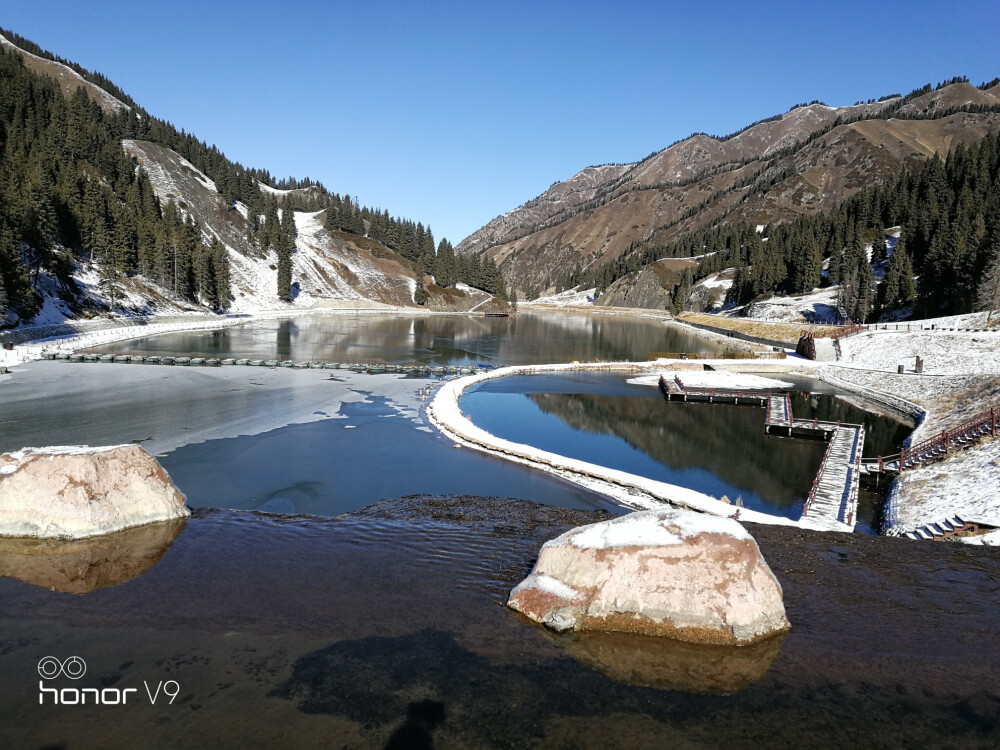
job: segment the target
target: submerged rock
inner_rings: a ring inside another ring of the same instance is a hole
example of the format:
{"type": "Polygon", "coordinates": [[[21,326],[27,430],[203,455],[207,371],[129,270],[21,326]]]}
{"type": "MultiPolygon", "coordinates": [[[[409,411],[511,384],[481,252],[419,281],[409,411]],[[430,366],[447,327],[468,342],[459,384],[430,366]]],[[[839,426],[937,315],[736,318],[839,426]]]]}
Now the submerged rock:
{"type": "Polygon", "coordinates": [[[742,691],[761,678],[768,670],[779,654],[784,638],[784,634],[745,646],[689,643],[673,639],[628,633],[595,631],[560,634],[552,633],[548,636],[569,655],[617,682],[659,689],[697,693],[732,694],[742,691]]]}
{"type": "Polygon", "coordinates": [[[695,643],[744,645],[758,642],[790,629],[784,608],[781,587],[749,533],[738,522],[676,509],[639,512],[608,521],[574,529],[544,544],[532,573],[512,591],[507,605],[534,621],[556,630],[602,631],[664,636],[695,643]]]}
{"type": "Polygon", "coordinates": [[[183,496],[157,461],[137,444],[96,448],[76,447],[27,448],[0,456],[0,536],[76,539],[101,535],[151,523],[190,516],[183,496]]]}

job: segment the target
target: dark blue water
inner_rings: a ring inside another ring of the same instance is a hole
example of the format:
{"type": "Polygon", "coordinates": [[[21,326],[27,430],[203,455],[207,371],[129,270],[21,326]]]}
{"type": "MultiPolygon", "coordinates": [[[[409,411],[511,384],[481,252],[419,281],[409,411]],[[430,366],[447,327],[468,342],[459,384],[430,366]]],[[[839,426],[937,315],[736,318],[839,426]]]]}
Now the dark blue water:
{"type": "Polygon", "coordinates": [[[177,485],[186,494],[189,506],[263,510],[268,512],[334,516],[370,505],[383,499],[415,494],[459,494],[511,497],[564,507],[590,509],[610,506],[603,497],[546,474],[469,449],[459,448],[438,433],[416,429],[414,422],[397,414],[384,398],[369,395],[366,401],[344,404],[338,415],[349,417],[291,425],[257,435],[207,441],[177,449],[159,459],[177,485]]]}
{"type": "MultiPolygon", "coordinates": [[[[656,387],[629,385],[621,374],[575,373],[571,374],[522,376],[490,381],[471,388],[461,399],[461,409],[476,425],[497,436],[562,455],[736,501],[756,510],[798,519],[826,447],[823,442],[766,435],[764,428],[764,410],[757,406],[700,403],[666,402],[656,387]]],[[[826,394],[797,393],[792,400],[796,416],[873,422],[871,445],[866,444],[866,454],[892,453],[894,440],[902,441],[908,430],[891,420],[864,413],[826,394]]],[[[873,518],[861,525],[869,529],[873,518]]]]}

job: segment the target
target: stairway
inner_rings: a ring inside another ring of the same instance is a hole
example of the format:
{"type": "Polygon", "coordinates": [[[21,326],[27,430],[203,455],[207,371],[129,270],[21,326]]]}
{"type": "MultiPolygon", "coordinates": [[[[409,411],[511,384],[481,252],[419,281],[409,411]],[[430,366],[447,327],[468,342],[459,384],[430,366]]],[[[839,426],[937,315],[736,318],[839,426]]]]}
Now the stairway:
{"type": "Polygon", "coordinates": [[[835,345],[833,339],[829,338],[818,337],[814,339],[815,345],[816,361],[836,361],[837,357],[835,345]]]}

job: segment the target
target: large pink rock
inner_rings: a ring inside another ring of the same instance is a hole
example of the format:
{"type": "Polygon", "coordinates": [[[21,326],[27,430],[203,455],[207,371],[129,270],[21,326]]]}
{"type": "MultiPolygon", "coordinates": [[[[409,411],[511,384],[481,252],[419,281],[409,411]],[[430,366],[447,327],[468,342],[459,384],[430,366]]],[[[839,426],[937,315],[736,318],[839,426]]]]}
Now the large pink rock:
{"type": "Polygon", "coordinates": [[[758,642],[789,630],[780,584],[768,567],[751,535],[736,521],[675,509],[636,512],[616,519],[571,530],[544,545],[532,573],[512,591],[508,605],[530,619],[558,631],[573,630],[623,632],[663,636],[696,643],[743,645],[758,642]]]}
{"type": "Polygon", "coordinates": [[[173,484],[165,471],[154,458],[137,444],[97,448],[75,447],[29,448],[0,456],[0,537],[79,538],[96,536],[150,523],[189,516],[184,496],[173,484]]]}

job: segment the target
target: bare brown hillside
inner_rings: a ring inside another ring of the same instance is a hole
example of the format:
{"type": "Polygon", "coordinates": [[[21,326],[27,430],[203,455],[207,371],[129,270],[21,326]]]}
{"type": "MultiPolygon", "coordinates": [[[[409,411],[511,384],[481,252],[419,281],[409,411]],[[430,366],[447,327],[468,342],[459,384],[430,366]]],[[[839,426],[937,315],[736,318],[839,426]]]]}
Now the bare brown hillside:
{"type": "Polygon", "coordinates": [[[1000,112],[957,112],[943,117],[956,107],[1000,107],[1000,87],[983,90],[966,83],[955,83],[913,98],[835,108],[819,104],[797,107],[781,116],[754,125],[725,140],[698,133],[636,164],[588,168],[473,233],[456,247],[460,253],[491,255],[520,293],[527,289],[546,290],[565,270],[583,269],[615,259],[635,245],[664,244],[725,216],[762,225],[832,208],[878,178],[889,178],[937,153],[944,155],[961,142],[973,142],[1000,128],[1000,112]],[[892,119],[868,119],[888,107],[896,108],[892,119]]]}
{"type": "Polygon", "coordinates": [[[96,102],[105,112],[114,113],[129,107],[106,91],[84,79],[72,69],[60,63],[40,57],[21,49],[12,43],[4,36],[0,35],[0,46],[15,52],[21,56],[26,67],[36,73],[47,76],[57,81],[65,96],[71,96],[77,90],[82,88],[92,100],[96,102]]]}

